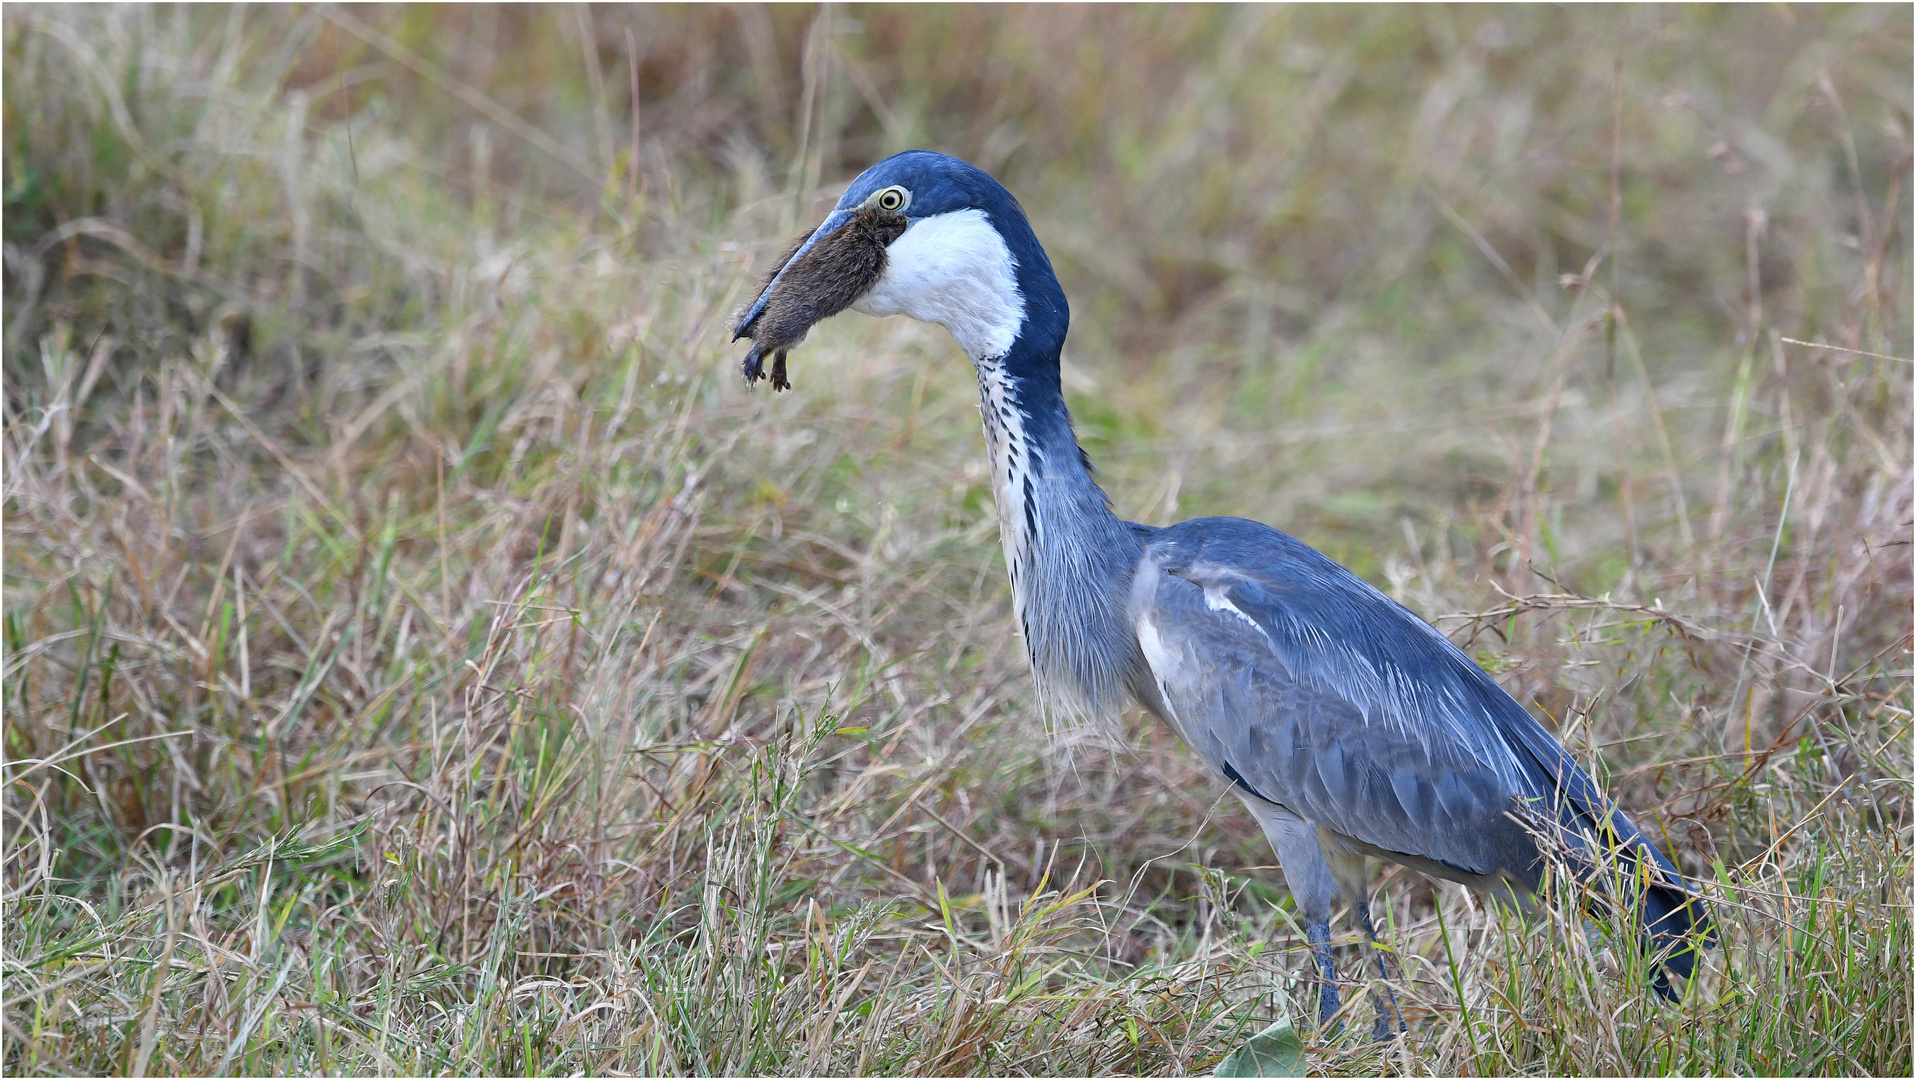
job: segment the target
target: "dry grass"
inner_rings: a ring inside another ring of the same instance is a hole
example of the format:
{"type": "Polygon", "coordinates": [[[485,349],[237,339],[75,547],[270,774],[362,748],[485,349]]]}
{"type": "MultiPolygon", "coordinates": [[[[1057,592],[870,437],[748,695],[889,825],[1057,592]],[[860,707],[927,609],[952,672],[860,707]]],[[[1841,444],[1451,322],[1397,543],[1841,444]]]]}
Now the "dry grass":
{"type": "Polygon", "coordinates": [[[1010,622],[968,371],[939,331],[844,317],[793,356],[794,394],[746,393],[720,326],[758,265],[854,171],[892,148],[933,144],[992,168],[1024,200],[1076,306],[1066,377],[1080,431],[1122,513],[1148,522],[1220,512],[1265,519],[1330,552],[1451,632],[1551,724],[1718,899],[1725,936],[1680,1008],[1655,1004],[1632,957],[1563,912],[1529,923],[1492,918],[1454,889],[1394,871],[1384,883],[1413,1031],[1401,1049],[1318,1040],[1310,1060],[1324,1073],[1909,1073],[1911,1065],[1911,364],[1910,313],[1910,14],[1907,8],[1713,9],[50,9],[5,12],[5,1068],[17,1073],[1166,1073],[1204,1070],[1279,1009],[1303,1016],[1301,939],[1261,835],[1164,731],[1133,717],[1124,752],[1053,742],[1041,731],[1010,622]]]}

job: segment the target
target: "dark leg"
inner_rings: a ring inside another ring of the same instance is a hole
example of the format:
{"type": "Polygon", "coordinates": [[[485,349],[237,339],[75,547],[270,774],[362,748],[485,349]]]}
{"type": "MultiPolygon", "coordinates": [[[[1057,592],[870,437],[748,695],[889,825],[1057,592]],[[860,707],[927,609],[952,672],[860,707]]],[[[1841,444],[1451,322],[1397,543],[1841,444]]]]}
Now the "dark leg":
{"type": "Polygon", "coordinates": [[[1336,972],[1331,949],[1328,921],[1306,921],[1306,936],[1318,971],[1319,991],[1319,1026],[1331,1035],[1337,1034],[1332,1022],[1340,1006],[1336,980],[1336,972]]]}
{"type": "Polygon", "coordinates": [[[1298,906],[1319,984],[1319,1027],[1329,1026],[1339,1009],[1336,972],[1331,949],[1329,924],[1339,890],[1320,845],[1316,828],[1282,807],[1239,791],[1239,796],[1258,819],[1281,862],[1286,882],[1298,906]]]}
{"type": "Polygon", "coordinates": [[[1357,917],[1369,945],[1381,985],[1382,995],[1376,998],[1377,1017],[1373,1031],[1374,1041],[1386,1041],[1396,1034],[1407,1031],[1407,1026],[1402,1016],[1390,984],[1390,975],[1382,951],[1379,947],[1367,902],[1360,901],[1355,906],[1357,917]]]}

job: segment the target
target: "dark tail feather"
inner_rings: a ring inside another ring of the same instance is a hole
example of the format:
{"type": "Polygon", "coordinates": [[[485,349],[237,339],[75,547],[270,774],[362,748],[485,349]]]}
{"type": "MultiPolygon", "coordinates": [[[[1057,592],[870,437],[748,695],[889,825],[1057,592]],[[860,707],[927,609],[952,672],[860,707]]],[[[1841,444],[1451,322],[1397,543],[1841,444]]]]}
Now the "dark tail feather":
{"type": "MultiPolygon", "coordinates": [[[[1635,871],[1636,882],[1617,882],[1623,890],[1635,890],[1634,914],[1642,927],[1646,953],[1657,961],[1652,985],[1660,996],[1674,1002],[1680,998],[1668,976],[1675,975],[1687,981],[1695,971],[1698,950],[1714,944],[1718,933],[1701,896],[1691,889],[1669,858],[1610,801],[1587,775],[1565,755],[1559,758],[1564,799],[1564,821],[1571,851],[1583,846],[1576,838],[1592,833],[1625,860],[1620,872],[1635,871]]],[[[1583,857],[1601,859],[1598,853],[1585,849],[1583,857]]],[[[1582,869],[1594,874],[1596,866],[1588,864],[1582,869]]]]}
{"type": "MultiPolygon", "coordinates": [[[[1666,973],[1676,975],[1687,981],[1694,974],[1698,949],[1715,944],[1717,930],[1700,897],[1677,884],[1654,884],[1646,888],[1640,902],[1644,930],[1652,955],[1662,958],[1654,983],[1659,994],[1672,1001],[1679,999],[1676,991],[1670,987],[1666,973]]],[[[1656,852],[1666,877],[1679,882],[1673,868],[1656,852]]]]}
{"type": "Polygon", "coordinates": [[[1718,933],[1700,895],[1691,890],[1672,862],[1601,790],[1543,727],[1506,695],[1486,692],[1485,705],[1507,740],[1534,764],[1540,792],[1554,802],[1564,853],[1570,856],[1573,874],[1588,878],[1601,876],[1598,866],[1606,860],[1601,852],[1592,850],[1590,840],[1625,857],[1625,863],[1634,862],[1639,883],[1618,882],[1625,889],[1635,891],[1634,906],[1650,955],[1659,960],[1652,982],[1659,995],[1673,1001],[1678,997],[1667,976],[1674,974],[1687,980],[1695,970],[1697,950],[1715,943],[1718,933]]]}
{"type": "MultiPolygon", "coordinates": [[[[1656,962],[1652,985],[1659,995],[1672,1002],[1679,1000],[1679,994],[1669,980],[1671,974],[1687,981],[1695,971],[1698,950],[1714,944],[1718,932],[1701,896],[1690,889],[1672,862],[1625,815],[1611,805],[1606,818],[1601,811],[1583,814],[1582,824],[1596,832],[1624,862],[1617,870],[1626,880],[1615,882],[1618,888],[1635,894],[1631,901],[1632,912],[1641,927],[1646,954],[1656,962]]],[[[1586,806],[1603,797],[1585,777],[1590,792],[1586,806]]]]}

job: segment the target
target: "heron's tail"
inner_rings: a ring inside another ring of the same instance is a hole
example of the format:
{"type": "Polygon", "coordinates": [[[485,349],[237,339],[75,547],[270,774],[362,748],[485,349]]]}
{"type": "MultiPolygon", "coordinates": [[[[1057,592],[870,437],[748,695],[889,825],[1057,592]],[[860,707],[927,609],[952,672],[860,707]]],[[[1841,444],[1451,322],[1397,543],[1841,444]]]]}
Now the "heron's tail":
{"type": "Polygon", "coordinates": [[[1652,984],[1659,995],[1674,1002],[1680,996],[1667,977],[1674,974],[1688,981],[1695,969],[1698,950],[1716,943],[1717,928],[1700,895],[1659,848],[1565,755],[1564,763],[1574,770],[1560,790],[1565,798],[1560,818],[1571,838],[1569,846],[1579,875],[1595,884],[1600,893],[1610,893],[1609,879],[1618,895],[1605,898],[1628,904],[1642,932],[1647,953],[1657,961],[1652,984]]]}
{"type": "Polygon", "coordinates": [[[1715,943],[1718,931],[1699,891],[1576,763],[1559,741],[1459,651],[1460,669],[1476,688],[1487,713],[1527,774],[1531,807],[1545,827],[1554,826],[1559,836],[1540,839],[1544,848],[1568,859],[1572,875],[1591,888],[1593,906],[1626,906],[1640,927],[1645,947],[1655,963],[1654,987],[1667,1000],[1677,997],[1668,975],[1689,979],[1695,970],[1698,950],[1715,943]]]}
{"type": "Polygon", "coordinates": [[[1714,944],[1717,933],[1715,923],[1703,905],[1702,899],[1686,887],[1666,858],[1646,840],[1644,844],[1662,866],[1667,882],[1649,884],[1642,892],[1639,905],[1644,931],[1653,955],[1662,959],[1653,979],[1653,986],[1660,995],[1671,1001],[1678,1001],[1678,993],[1669,982],[1668,975],[1674,974],[1687,981],[1694,973],[1698,948],[1714,944]]]}
{"type": "Polygon", "coordinates": [[[1592,904],[1627,906],[1641,930],[1647,954],[1655,960],[1654,989],[1669,1001],[1678,999],[1668,975],[1689,979],[1695,969],[1698,950],[1714,943],[1718,932],[1701,895],[1666,856],[1545,731],[1513,702],[1504,728],[1514,744],[1527,752],[1537,771],[1532,776],[1542,802],[1554,802],[1554,818],[1558,835],[1555,849],[1569,859],[1571,873],[1593,890],[1592,904]]]}

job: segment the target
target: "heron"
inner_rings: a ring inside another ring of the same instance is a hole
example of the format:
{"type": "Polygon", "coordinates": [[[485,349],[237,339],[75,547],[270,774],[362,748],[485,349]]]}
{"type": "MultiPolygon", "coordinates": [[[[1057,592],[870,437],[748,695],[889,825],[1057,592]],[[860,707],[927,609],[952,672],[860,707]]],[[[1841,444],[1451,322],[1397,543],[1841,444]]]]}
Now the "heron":
{"type": "Polygon", "coordinates": [[[952,156],[916,149],[891,156],[859,174],[824,220],[775,261],[755,299],[733,323],[734,339],[753,339],[742,366],[748,385],[770,373],[774,389],[788,388],[787,355],[816,323],[848,308],[872,316],[903,316],[944,327],[973,364],[1015,618],[1042,706],[1054,716],[1110,724],[1131,701],[1169,727],[1248,810],[1272,845],[1302,921],[1318,987],[1318,1024],[1329,1029],[1340,1007],[1330,925],[1341,897],[1363,938],[1385,992],[1376,996],[1378,1040],[1406,1031],[1370,912],[1370,859],[1389,860],[1527,910],[1547,888],[1553,866],[1598,885],[1636,924],[1656,993],[1676,1001],[1671,975],[1687,981],[1715,929],[1697,891],[1550,733],[1445,635],[1332,559],[1273,527],[1241,518],[1205,517],[1158,528],[1119,518],[1076,439],[1060,381],[1070,307],[1020,203],[988,173],[952,156]]]}

